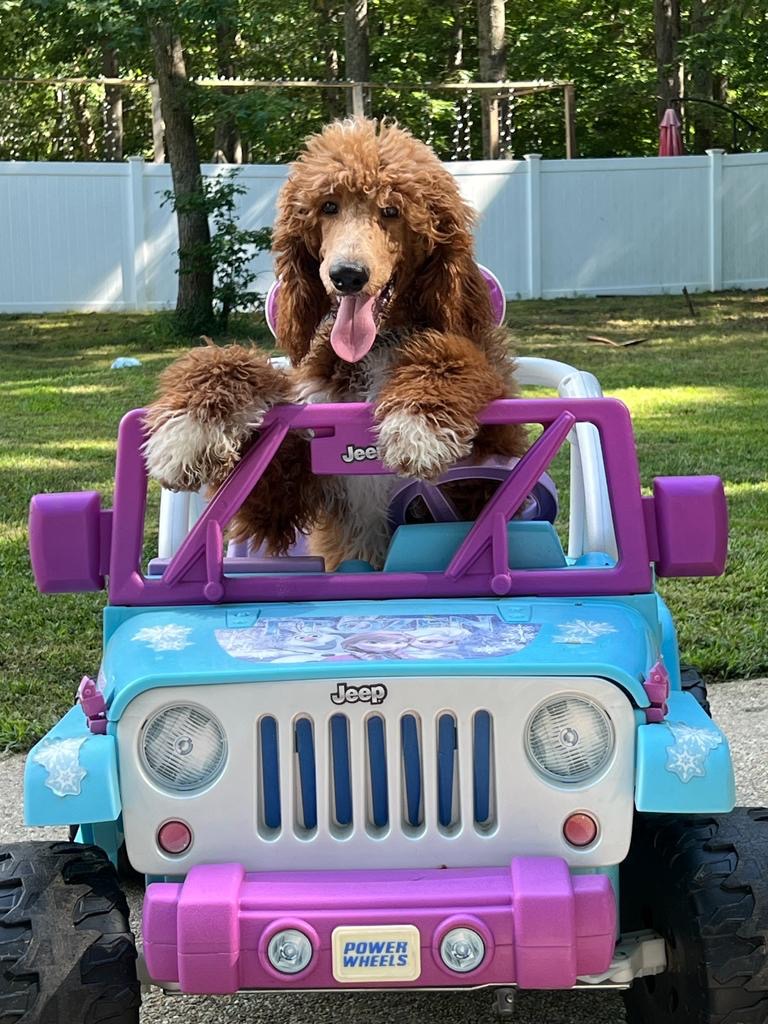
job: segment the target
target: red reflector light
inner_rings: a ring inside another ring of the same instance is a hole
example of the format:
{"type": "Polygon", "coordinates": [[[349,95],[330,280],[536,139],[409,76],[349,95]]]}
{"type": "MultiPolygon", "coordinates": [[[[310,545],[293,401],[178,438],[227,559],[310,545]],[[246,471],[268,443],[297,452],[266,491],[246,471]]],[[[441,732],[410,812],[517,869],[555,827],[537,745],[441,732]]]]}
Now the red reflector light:
{"type": "Polygon", "coordinates": [[[569,843],[576,847],[584,847],[590,845],[596,838],[598,831],[598,825],[594,818],[582,811],[571,815],[566,819],[563,829],[564,836],[569,843]]]}
{"type": "Polygon", "coordinates": [[[165,853],[177,855],[185,853],[192,843],[192,836],[191,831],[187,825],[179,821],[169,821],[162,825],[158,831],[157,840],[159,846],[165,853]]]}

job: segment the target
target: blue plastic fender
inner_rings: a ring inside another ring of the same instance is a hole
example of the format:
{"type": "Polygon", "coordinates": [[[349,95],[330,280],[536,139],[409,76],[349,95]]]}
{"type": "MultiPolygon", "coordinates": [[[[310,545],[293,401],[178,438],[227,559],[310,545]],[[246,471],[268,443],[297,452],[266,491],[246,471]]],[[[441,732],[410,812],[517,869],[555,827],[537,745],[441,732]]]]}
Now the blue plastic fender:
{"type": "Polygon", "coordinates": [[[668,698],[668,715],[662,723],[640,725],[637,731],[635,804],[638,810],[645,812],[696,813],[727,813],[733,809],[735,802],[735,784],[728,741],[715,722],[708,717],[692,695],[675,690],[668,698]]]}
{"type": "Polygon", "coordinates": [[[32,826],[103,823],[116,821],[121,813],[115,738],[110,735],[91,734],[81,707],[75,705],[30,752],[25,764],[24,801],[25,824],[32,826]]]}

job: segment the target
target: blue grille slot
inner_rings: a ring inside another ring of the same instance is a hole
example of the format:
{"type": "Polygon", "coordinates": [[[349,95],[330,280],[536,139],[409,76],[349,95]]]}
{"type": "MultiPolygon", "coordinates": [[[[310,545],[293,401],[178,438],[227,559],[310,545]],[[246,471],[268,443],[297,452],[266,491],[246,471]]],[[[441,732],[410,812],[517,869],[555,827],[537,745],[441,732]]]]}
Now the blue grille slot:
{"type": "Polygon", "coordinates": [[[477,824],[487,823],[491,816],[491,717],[488,711],[478,711],[474,717],[473,756],[474,778],[474,819],[477,824]]]}
{"type": "Polygon", "coordinates": [[[317,810],[315,756],[314,740],[311,721],[307,718],[299,718],[295,724],[295,746],[298,757],[299,779],[302,809],[303,825],[305,829],[311,830],[317,828],[317,810]]]}
{"type": "Polygon", "coordinates": [[[442,714],[438,720],[438,748],[437,752],[438,786],[438,821],[441,826],[446,827],[452,823],[454,777],[454,767],[456,744],[456,728],[453,716],[449,714],[442,714]]]}
{"type": "Polygon", "coordinates": [[[406,801],[406,821],[413,826],[421,825],[420,811],[422,798],[421,755],[419,745],[418,723],[414,715],[409,714],[404,716],[401,721],[401,738],[406,801]]]}
{"type": "Polygon", "coordinates": [[[260,741],[263,818],[265,824],[268,828],[277,829],[281,827],[280,787],[279,776],[278,736],[276,719],[271,717],[263,717],[260,722],[260,741]]]}
{"type": "Polygon", "coordinates": [[[346,716],[339,714],[334,714],[330,720],[333,775],[335,818],[339,826],[349,826],[352,822],[352,798],[348,722],[346,716]]]}
{"type": "Polygon", "coordinates": [[[384,722],[381,716],[372,716],[367,721],[367,730],[371,799],[371,815],[373,824],[378,827],[385,827],[388,822],[388,795],[386,753],[384,722]]]}

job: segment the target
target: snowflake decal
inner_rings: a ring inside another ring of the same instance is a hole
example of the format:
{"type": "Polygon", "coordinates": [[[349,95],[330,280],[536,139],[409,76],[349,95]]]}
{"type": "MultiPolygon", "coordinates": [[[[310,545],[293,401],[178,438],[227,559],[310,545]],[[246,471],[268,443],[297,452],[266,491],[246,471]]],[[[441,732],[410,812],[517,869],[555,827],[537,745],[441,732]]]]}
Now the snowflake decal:
{"type": "Polygon", "coordinates": [[[686,783],[695,777],[704,777],[706,773],[706,762],[711,751],[721,745],[723,737],[710,729],[693,727],[682,723],[666,721],[665,723],[672,733],[675,742],[667,747],[667,757],[666,770],[677,775],[681,782],[686,783]]]}
{"type": "Polygon", "coordinates": [[[82,781],[87,774],[80,764],[79,756],[81,747],[86,741],[87,737],[80,737],[45,741],[32,757],[33,761],[43,766],[48,774],[44,784],[57,796],[63,797],[80,794],[82,781]]]}
{"type": "Polygon", "coordinates": [[[580,645],[585,644],[591,644],[604,635],[617,632],[616,627],[607,622],[583,620],[580,619],[558,625],[559,634],[554,639],[555,643],[580,645]]]}
{"type": "Polygon", "coordinates": [[[503,653],[513,653],[524,648],[534,640],[540,628],[536,625],[525,625],[515,624],[506,626],[504,637],[504,643],[495,642],[492,638],[488,640],[481,640],[474,643],[473,648],[476,653],[492,655],[503,653]]]}
{"type": "Polygon", "coordinates": [[[188,638],[193,628],[174,624],[169,624],[141,628],[132,638],[133,641],[143,643],[156,652],[168,651],[179,651],[193,644],[188,638]]]}

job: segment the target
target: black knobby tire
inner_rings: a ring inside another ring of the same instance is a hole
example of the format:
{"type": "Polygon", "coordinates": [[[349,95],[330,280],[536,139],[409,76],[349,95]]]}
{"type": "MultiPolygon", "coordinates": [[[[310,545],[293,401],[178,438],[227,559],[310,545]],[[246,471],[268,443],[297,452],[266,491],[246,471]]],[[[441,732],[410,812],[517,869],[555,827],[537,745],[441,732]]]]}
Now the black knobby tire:
{"type": "Polygon", "coordinates": [[[686,665],[681,665],[681,682],[682,690],[691,694],[696,700],[710,718],[712,717],[707,692],[707,685],[704,679],[698,670],[694,667],[686,665]]]}
{"type": "MultiPolygon", "coordinates": [[[[117,861],[116,870],[119,881],[127,885],[138,885],[145,888],[146,880],[146,875],[139,873],[130,863],[124,842],[120,847],[117,853],[117,861]]],[[[68,828],[70,842],[76,842],[80,826],[72,824],[68,828]]]]}
{"type": "Polygon", "coordinates": [[[630,854],[621,870],[622,932],[651,928],[666,938],[668,970],[656,976],[638,979],[624,995],[628,1024],[766,1024],[768,1013],[768,809],[737,809],[728,815],[678,817],[638,814],[630,854]]]}
{"type": "Polygon", "coordinates": [[[128,924],[128,907],[111,863],[101,849],[72,843],[31,842],[0,846],[0,1024],[139,1024],[140,988],[137,980],[135,943],[128,924]]]}

